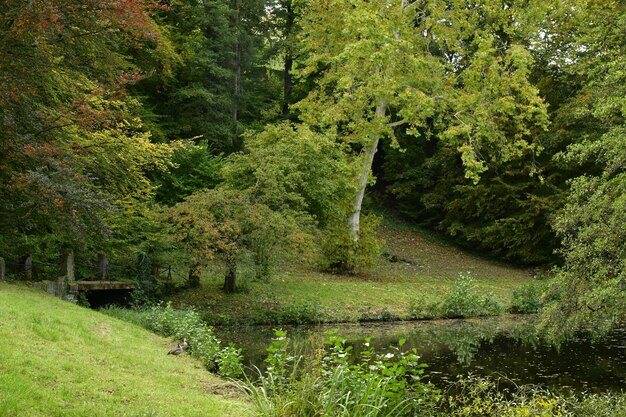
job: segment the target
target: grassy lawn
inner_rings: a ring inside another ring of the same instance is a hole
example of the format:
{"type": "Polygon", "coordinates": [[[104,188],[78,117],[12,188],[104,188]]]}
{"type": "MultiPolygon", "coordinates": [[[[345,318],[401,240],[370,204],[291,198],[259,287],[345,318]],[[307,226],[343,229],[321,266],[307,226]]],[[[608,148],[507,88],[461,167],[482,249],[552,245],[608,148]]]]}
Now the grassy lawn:
{"type": "Polygon", "coordinates": [[[172,341],[157,336],[137,326],[54,298],[40,291],[21,286],[0,283],[0,416],[208,416],[250,416],[249,407],[238,399],[238,391],[227,383],[209,373],[196,361],[187,355],[173,356],[165,355],[172,341]]]}
{"type": "Polygon", "coordinates": [[[407,315],[411,303],[422,297],[428,302],[441,300],[450,288],[455,285],[460,273],[469,274],[475,279],[477,291],[483,293],[491,292],[505,306],[509,306],[513,289],[534,281],[530,271],[491,261],[468,253],[419,231],[397,224],[386,224],[381,231],[381,236],[386,242],[383,253],[377,265],[368,272],[358,276],[338,276],[315,271],[314,267],[298,265],[283,266],[269,283],[255,281],[242,277],[246,292],[226,296],[220,289],[223,279],[219,268],[208,272],[203,278],[201,288],[185,290],[173,296],[172,300],[177,306],[191,305],[210,313],[215,319],[227,322],[231,319],[263,322],[263,316],[269,311],[295,308],[306,304],[320,307],[326,320],[333,321],[356,321],[367,310],[374,311],[388,308],[401,317],[407,315]]]}

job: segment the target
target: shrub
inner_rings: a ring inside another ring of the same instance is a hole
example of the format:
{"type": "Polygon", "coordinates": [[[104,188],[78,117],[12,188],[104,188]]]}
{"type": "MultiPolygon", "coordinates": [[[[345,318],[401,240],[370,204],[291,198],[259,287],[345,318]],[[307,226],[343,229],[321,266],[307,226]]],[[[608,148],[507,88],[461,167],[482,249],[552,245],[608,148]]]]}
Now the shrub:
{"type": "Polygon", "coordinates": [[[218,374],[225,377],[236,378],[243,375],[242,360],[241,349],[236,349],[231,343],[229,346],[224,348],[217,353],[217,358],[218,374]]]}
{"type": "Polygon", "coordinates": [[[359,240],[354,242],[345,224],[343,225],[329,228],[326,232],[322,245],[322,259],[321,264],[323,269],[332,273],[341,274],[354,274],[371,267],[374,266],[381,252],[381,248],[382,242],[375,236],[381,220],[375,215],[361,216],[359,240]]]}
{"type": "Polygon", "coordinates": [[[358,321],[362,322],[381,321],[397,321],[401,318],[390,308],[385,307],[385,308],[372,309],[371,307],[367,307],[364,311],[362,311],[358,321]]]}
{"type": "Polygon", "coordinates": [[[543,308],[544,304],[542,298],[543,288],[534,284],[528,284],[513,290],[511,312],[525,314],[538,313],[543,308]]]}
{"type": "Polygon", "coordinates": [[[431,302],[427,302],[424,296],[422,295],[411,302],[409,306],[409,312],[408,317],[412,320],[418,320],[433,319],[441,316],[439,310],[440,309],[439,302],[435,301],[431,302]]]}
{"type": "Polygon", "coordinates": [[[470,376],[459,380],[453,389],[459,393],[447,396],[447,403],[442,406],[443,411],[439,416],[462,417],[495,416],[506,417],[538,416],[542,417],[563,416],[567,415],[564,408],[563,400],[548,391],[539,389],[535,387],[521,387],[507,395],[499,388],[497,382],[489,378],[483,378],[470,375],[470,376]]]}
{"type": "Polygon", "coordinates": [[[504,311],[504,307],[496,300],[492,294],[482,295],[474,291],[474,281],[469,274],[467,275],[461,274],[454,288],[445,295],[440,307],[441,316],[448,318],[456,318],[498,315],[504,311]]]}

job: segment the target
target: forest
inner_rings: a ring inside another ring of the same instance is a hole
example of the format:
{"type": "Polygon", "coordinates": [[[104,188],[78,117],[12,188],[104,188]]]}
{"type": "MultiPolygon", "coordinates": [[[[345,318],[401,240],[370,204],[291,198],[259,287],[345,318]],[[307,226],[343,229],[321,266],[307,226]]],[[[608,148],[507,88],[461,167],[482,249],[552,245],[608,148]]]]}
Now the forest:
{"type": "MultiPolygon", "coordinates": [[[[295,324],[398,321],[533,313],[537,338],[561,345],[583,333],[598,341],[623,328],[626,305],[626,2],[617,0],[1,0],[0,5],[0,279],[0,293],[14,294],[13,286],[59,278],[59,260],[71,256],[77,279],[129,282],[134,288],[128,299],[133,309],[111,308],[107,314],[133,322],[169,339],[190,340],[192,353],[213,373],[241,378],[241,349],[220,344],[209,325],[295,324]]],[[[461,380],[460,395],[447,397],[426,379],[417,353],[400,349],[393,360],[368,348],[355,354],[337,334],[327,340],[328,355],[319,363],[302,363],[291,356],[287,333],[277,330],[264,363],[268,372],[240,383],[253,406],[234,415],[288,416],[539,415],[624,415],[623,373],[620,394],[572,399],[536,391],[504,397],[488,379],[461,380]]],[[[21,415],[18,410],[0,397],[0,415],[21,415]]],[[[0,322],[0,346],[12,346],[14,333],[4,333],[0,322]]],[[[173,410],[149,413],[142,407],[137,415],[177,415],[173,410]]],[[[25,415],[64,415],[35,408],[25,415]]],[[[179,415],[206,415],[194,408],[179,415]]],[[[74,301],[89,306],[89,300],[80,295],[74,301]]],[[[0,394],[9,386],[0,375],[0,394]]],[[[117,409],[103,415],[127,415],[117,409]]]]}

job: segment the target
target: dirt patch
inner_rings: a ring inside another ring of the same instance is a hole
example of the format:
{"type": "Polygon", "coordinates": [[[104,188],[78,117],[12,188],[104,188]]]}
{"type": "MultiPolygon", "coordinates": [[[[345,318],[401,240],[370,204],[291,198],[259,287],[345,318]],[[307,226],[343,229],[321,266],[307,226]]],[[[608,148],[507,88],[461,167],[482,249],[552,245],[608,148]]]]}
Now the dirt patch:
{"type": "Polygon", "coordinates": [[[112,330],[110,326],[111,325],[99,323],[90,331],[95,334],[103,337],[107,337],[111,335],[112,330]]]}
{"type": "Polygon", "coordinates": [[[242,396],[242,391],[240,387],[234,383],[226,382],[227,383],[213,384],[207,384],[204,391],[210,394],[217,395],[227,399],[240,399],[242,396]]]}

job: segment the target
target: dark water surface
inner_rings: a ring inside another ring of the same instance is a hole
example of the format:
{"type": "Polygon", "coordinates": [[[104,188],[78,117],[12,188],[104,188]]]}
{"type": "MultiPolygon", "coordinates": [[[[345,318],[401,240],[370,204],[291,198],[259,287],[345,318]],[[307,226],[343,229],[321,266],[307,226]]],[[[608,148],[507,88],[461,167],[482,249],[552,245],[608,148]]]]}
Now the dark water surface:
{"type": "MultiPolygon", "coordinates": [[[[282,326],[297,349],[303,352],[310,352],[323,344],[329,330],[336,329],[357,354],[366,336],[371,338],[371,343],[381,349],[397,344],[400,339],[407,339],[402,349],[416,349],[423,362],[427,363],[431,381],[438,386],[443,387],[456,380],[458,375],[474,374],[484,376],[506,377],[510,384],[539,384],[561,392],[585,392],[626,391],[626,326],[616,329],[607,338],[594,343],[587,338],[581,337],[561,345],[559,349],[540,342],[535,334],[532,319],[515,316],[479,319],[389,323],[344,324],[317,326],[282,326]]],[[[217,328],[218,336],[242,348],[246,363],[262,368],[265,351],[273,336],[273,327],[263,326],[234,326],[217,328]]]]}

